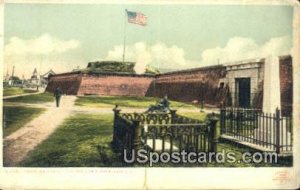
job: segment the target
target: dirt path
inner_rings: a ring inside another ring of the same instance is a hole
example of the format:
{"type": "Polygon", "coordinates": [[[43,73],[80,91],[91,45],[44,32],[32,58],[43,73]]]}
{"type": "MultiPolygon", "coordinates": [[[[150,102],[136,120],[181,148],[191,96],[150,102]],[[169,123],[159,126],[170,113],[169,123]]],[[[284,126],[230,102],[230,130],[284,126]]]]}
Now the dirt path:
{"type": "Polygon", "coordinates": [[[4,96],[3,99],[10,99],[18,97],[26,96],[38,94],[44,93],[40,91],[38,92],[28,93],[16,95],[8,96],[4,96]]]}
{"type": "Polygon", "coordinates": [[[25,158],[28,152],[32,150],[39,144],[49,136],[71,113],[73,108],[74,103],[76,99],[76,96],[63,96],[61,102],[61,106],[58,108],[56,108],[54,103],[48,104],[46,105],[47,111],[38,117],[34,119],[23,127],[13,133],[5,138],[3,144],[4,166],[16,166],[16,164],[25,158]]]}
{"type": "MultiPolygon", "coordinates": [[[[3,144],[4,166],[16,166],[18,162],[22,161],[26,157],[27,153],[35,148],[39,144],[44,140],[51,134],[52,134],[57,127],[72,113],[102,114],[112,114],[113,105],[111,108],[99,108],[76,106],[74,104],[77,96],[63,96],[61,102],[61,106],[57,109],[54,102],[50,102],[42,104],[36,104],[13,102],[6,102],[4,106],[24,106],[44,108],[48,110],[38,117],[34,119],[23,127],[13,133],[5,138],[3,144]]],[[[146,108],[127,108],[123,107],[125,108],[121,108],[122,112],[144,112],[146,108]]],[[[180,108],[177,113],[184,112],[199,112],[200,110],[196,108],[194,109],[180,108]]],[[[203,110],[208,113],[217,112],[217,110],[203,110]]]]}

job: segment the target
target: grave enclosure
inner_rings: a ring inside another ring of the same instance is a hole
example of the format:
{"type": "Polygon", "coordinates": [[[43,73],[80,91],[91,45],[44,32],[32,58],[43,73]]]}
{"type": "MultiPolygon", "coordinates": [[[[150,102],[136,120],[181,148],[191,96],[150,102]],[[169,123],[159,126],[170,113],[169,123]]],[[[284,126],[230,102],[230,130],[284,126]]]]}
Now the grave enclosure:
{"type": "Polygon", "coordinates": [[[292,121],[291,117],[285,117],[280,114],[280,110],[277,109],[275,114],[264,113],[259,109],[229,108],[221,107],[219,119],[214,114],[206,121],[201,121],[189,118],[176,114],[176,110],[172,110],[168,113],[122,113],[120,109],[114,109],[113,138],[112,144],[115,150],[123,155],[125,148],[128,154],[133,150],[137,151],[141,149],[158,152],[180,152],[184,150],[187,152],[216,152],[219,138],[226,139],[241,144],[243,144],[253,149],[260,151],[275,152],[282,155],[291,155],[293,147],[293,136],[292,121]],[[221,134],[217,135],[217,123],[220,118],[220,126],[221,134]]]}
{"type": "Polygon", "coordinates": [[[216,152],[217,144],[218,140],[216,130],[216,126],[218,119],[214,117],[205,122],[177,115],[175,110],[171,110],[170,113],[121,113],[122,110],[114,109],[113,140],[112,144],[118,152],[123,153],[123,149],[130,150],[135,150],[144,149],[149,151],[162,152],[180,152],[184,150],[187,152],[216,152]]]}

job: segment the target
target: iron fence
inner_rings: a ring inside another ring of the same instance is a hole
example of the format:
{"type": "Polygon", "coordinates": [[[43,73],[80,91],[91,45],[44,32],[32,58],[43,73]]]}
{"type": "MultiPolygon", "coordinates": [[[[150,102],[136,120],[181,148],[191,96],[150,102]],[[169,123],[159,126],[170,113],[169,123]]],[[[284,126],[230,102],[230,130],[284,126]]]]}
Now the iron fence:
{"type": "Polygon", "coordinates": [[[276,109],[275,114],[267,113],[263,113],[261,110],[257,109],[231,108],[221,108],[220,112],[220,116],[221,134],[224,135],[230,136],[239,140],[255,144],[262,147],[275,151],[279,153],[287,151],[292,151],[293,138],[292,119],[291,117],[284,117],[280,114],[280,110],[276,109]]]}
{"type": "Polygon", "coordinates": [[[173,110],[169,113],[121,113],[121,110],[114,109],[114,124],[113,145],[120,151],[126,149],[130,150],[134,149],[137,150],[142,148],[146,150],[168,152],[180,152],[184,150],[187,152],[215,152],[217,144],[216,128],[217,118],[212,118],[205,122],[177,115],[175,110],[173,110]]]}

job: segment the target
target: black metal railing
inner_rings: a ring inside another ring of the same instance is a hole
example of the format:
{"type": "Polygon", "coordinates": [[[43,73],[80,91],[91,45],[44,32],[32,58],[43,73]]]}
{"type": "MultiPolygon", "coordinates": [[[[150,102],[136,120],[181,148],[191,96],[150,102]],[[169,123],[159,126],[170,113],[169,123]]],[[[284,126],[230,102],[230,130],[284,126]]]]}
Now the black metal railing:
{"type": "Polygon", "coordinates": [[[114,109],[114,123],[113,144],[119,151],[123,151],[125,149],[131,150],[133,149],[137,150],[142,148],[153,151],[164,151],[173,152],[185,150],[187,152],[216,152],[218,139],[216,135],[216,126],[217,120],[214,116],[205,122],[189,118],[176,114],[176,110],[171,110],[170,113],[123,113],[118,109],[114,109]]]}
{"type": "Polygon", "coordinates": [[[279,153],[286,151],[292,151],[293,138],[292,121],[292,117],[284,117],[280,114],[280,110],[276,109],[274,114],[267,113],[263,113],[261,110],[257,109],[231,108],[221,108],[220,115],[221,135],[226,135],[237,139],[243,141],[255,144],[275,151],[279,153]]]}
{"type": "Polygon", "coordinates": [[[209,125],[205,124],[201,124],[177,124],[155,125],[146,125],[142,130],[142,134],[141,136],[143,145],[145,145],[154,151],[167,151],[171,152],[176,151],[182,152],[180,151],[184,150],[188,152],[194,151],[192,152],[201,152],[199,151],[206,152],[212,150],[211,137],[211,133],[209,125]]]}

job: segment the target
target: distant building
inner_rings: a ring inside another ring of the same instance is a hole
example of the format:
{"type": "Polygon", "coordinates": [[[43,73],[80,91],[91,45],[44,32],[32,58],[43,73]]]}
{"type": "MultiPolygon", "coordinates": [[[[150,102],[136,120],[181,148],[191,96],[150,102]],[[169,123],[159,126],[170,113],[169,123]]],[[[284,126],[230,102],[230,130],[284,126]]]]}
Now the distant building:
{"type": "Polygon", "coordinates": [[[9,71],[7,69],[7,72],[5,76],[4,77],[4,81],[7,81],[8,82],[10,75],[9,76],[9,71]]]}
{"type": "Polygon", "coordinates": [[[41,87],[45,88],[46,87],[48,83],[48,79],[51,75],[55,75],[55,72],[51,69],[47,72],[41,75],[38,75],[37,70],[36,68],[35,68],[31,77],[27,80],[22,80],[24,81],[23,83],[24,87],[34,88],[38,86],[41,87]]]}
{"type": "Polygon", "coordinates": [[[9,82],[10,74],[9,76],[9,72],[7,69],[7,72],[3,79],[3,86],[8,86],[9,82]]]}
{"type": "Polygon", "coordinates": [[[10,77],[9,76],[8,84],[9,86],[13,86],[15,82],[14,78],[15,80],[14,76],[14,72],[15,66],[13,66],[12,73],[10,77]]]}
{"type": "Polygon", "coordinates": [[[56,74],[51,68],[49,71],[44,74],[40,75],[40,81],[41,79],[40,84],[40,86],[45,87],[47,86],[49,80],[49,76],[50,78],[51,76],[56,74]]]}
{"type": "Polygon", "coordinates": [[[8,69],[7,72],[5,76],[4,77],[3,82],[3,86],[18,87],[22,87],[22,85],[23,81],[18,77],[14,75],[14,71],[15,67],[13,66],[12,72],[10,76],[9,73],[8,69]]]}
{"type": "Polygon", "coordinates": [[[31,77],[29,80],[29,82],[31,85],[36,86],[39,84],[39,80],[37,72],[37,69],[35,68],[31,77]]]}

